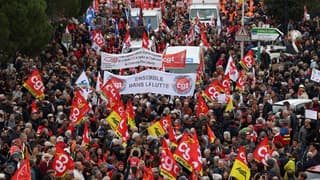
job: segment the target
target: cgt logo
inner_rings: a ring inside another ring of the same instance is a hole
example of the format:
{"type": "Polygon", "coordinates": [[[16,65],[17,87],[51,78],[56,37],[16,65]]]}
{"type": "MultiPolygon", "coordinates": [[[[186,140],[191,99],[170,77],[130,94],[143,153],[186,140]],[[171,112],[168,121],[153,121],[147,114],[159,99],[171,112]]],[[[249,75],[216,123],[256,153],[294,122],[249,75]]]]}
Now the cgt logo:
{"type": "Polygon", "coordinates": [[[125,85],[125,84],[124,80],[118,79],[120,78],[112,77],[108,80],[110,80],[112,82],[115,87],[119,92],[123,90],[125,85]]]}
{"type": "Polygon", "coordinates": [[[184,77],[179,77],[175,79],[175,88],[174,86],[175,91],[181,94],[185,94],[189,92],[191,90],[192,86],[191,78],[183,76],[184,77]]]}
{"type": "Polygon", "coordinates": [[[118,63],[118,58],[116,57],[106,57],[105,59],[104,57],[104,62],[111,63],[115,63],[113,64],[118,63]]]}

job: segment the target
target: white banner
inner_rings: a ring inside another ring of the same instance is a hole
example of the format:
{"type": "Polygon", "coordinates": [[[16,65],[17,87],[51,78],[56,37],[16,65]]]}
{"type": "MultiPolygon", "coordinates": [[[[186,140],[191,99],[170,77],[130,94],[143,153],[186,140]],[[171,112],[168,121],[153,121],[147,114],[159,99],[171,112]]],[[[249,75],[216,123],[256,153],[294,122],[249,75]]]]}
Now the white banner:
{"type": "Polygon", "coordinates": [[[116,88],[119,90],[120,94],[134,94],[151,93],[167,95],[178,96],[192,96],[194,92],[195,88],[196,77],[196,73],[180,74],[168,73],[160,71],[154,70],[146,70],[140,73],[128,76],[115,75],[107,71],[104,71],[104,83],[108,81],[108,80],[112,80],[116,88]]]}
{"type": "Polygon", "coordinates": [[[162,54],[156,53],[143,48],[140,49],[129,53],[121,54],[110,54],[103,52],[101,52],[101,70],[107,70],[116,69],[129,68],[141,66],[159,68],[161,68],[162,64],[162,54]]]}

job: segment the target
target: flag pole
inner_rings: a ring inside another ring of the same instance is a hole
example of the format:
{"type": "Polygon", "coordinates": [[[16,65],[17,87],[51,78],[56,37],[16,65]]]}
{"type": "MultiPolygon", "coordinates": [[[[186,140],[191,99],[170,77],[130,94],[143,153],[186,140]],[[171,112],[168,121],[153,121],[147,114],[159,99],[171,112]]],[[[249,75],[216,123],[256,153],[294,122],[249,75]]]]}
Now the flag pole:
{"type": "MultiPolygon", "coordinates": [[[[241,27],[244,27],[244,0],[242,0],[242,14],[241,23],[241,27]]],[[[240,45],[241,47],[241,59],[243,59],[244,55],[244,41],[241,41],[240,45]]]]}

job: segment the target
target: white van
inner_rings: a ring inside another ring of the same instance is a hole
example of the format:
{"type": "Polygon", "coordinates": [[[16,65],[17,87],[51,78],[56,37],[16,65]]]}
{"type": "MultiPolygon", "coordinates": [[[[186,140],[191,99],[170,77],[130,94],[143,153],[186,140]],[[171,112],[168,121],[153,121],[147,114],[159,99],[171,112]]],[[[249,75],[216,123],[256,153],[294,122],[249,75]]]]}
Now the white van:
{"type": "Polygon", "coordinates": [[[192,0],[192,1],[189,7],[188,8],[189,14],[189,18],[190,20],[194,20],[197,16],[197,14],[199,14],[201,23],[209,23],[213,15],[215,19],[221,18],[219,16],[219,7],[218,9],[219,0],[192,0]]]}
{"type": "MultiPolygon", "coordinates": [[[[152,30],[158,29],[162,19],[161,10],[160,8],[155,8],[153,9],[144,9],[142,10],[143,14],[143,18],[144,26],[147,26],[149,22],[150,22],[152,30]]],[[[130,11],[131,17],[132,22],[136,22],[137,15],[138,17],[140,13],[140,8],[132,8],[130,11]]]]}

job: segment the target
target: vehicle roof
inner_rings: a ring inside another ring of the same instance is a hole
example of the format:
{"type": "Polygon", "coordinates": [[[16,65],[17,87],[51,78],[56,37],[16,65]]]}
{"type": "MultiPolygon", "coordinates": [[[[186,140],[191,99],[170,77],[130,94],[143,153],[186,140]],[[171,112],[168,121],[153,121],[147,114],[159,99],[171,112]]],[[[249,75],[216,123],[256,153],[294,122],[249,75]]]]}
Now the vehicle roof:
{"type": "MultiPolygon", "coordinates": [[[[285,51],[286,49],[286,47],[285,46],[271,45],[267,45],[266,51],[270,51],[272,46],[272,49],[277,50],[281,50],[285,51]]],[[[255,48],[251,48],[252,50],[257,51],[258,49],[258,47],[253,47],[255,48]]],[[[264,47],[261,47],[261,52],[263,48],[264,47]]]]}
{"type": "Polygon", "coordinates": [[[214,8],[218,9],[218,6],[214,4],[204,4],[206,5],[202,4],[194,4],[190,5],[190,8],[205,9],[209,9],[214,8]]]}
{"type": "MultiPolygon", "coordinates": [[[[143,9],[143,15],[146,16],[155,16],[160,14],[161,12],[159,8],[156,8],[152,9],[143,9]]],[[[135,16],[140,13],[140,8],[132,8],[131,11],[131,16],[135,16]]]]}
{"type": "Polygon", "coordinates": [[[288,100],[284,100],[274,103],[274,105],[278,105],[283,106],[284,104],[284,102],[289,102],[290,106],[295,106],[299,104],[308,103],[313,101],[310,99],[286,99],[288,100]]]}

